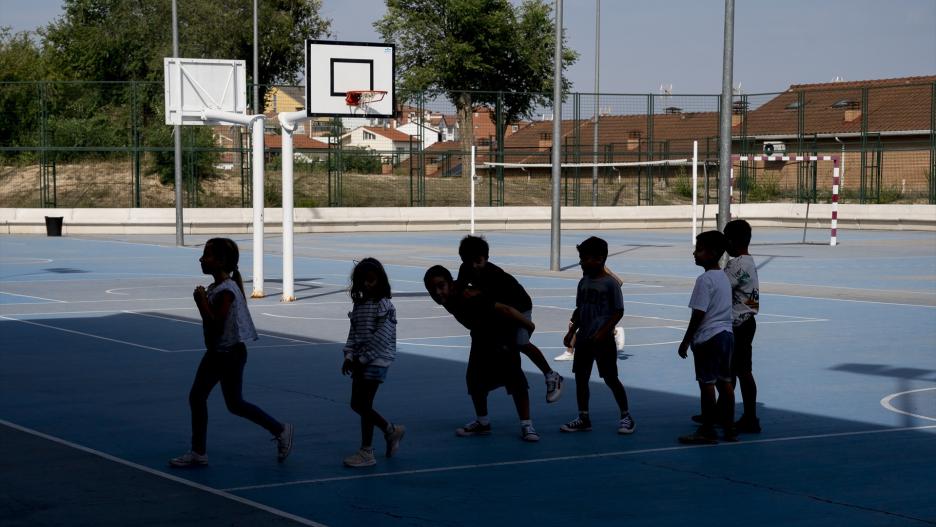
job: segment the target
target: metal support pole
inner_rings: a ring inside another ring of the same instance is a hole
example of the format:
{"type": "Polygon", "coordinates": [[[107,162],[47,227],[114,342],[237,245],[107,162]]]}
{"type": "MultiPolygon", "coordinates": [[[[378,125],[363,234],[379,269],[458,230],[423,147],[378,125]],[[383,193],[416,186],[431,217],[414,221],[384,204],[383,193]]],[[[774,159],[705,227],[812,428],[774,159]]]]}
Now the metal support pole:
{"type": "Polygon", "coordinates": [[[263,106],[259,100],[259,88],[258,65],[258,0],[253,0],[253,92],[254,114],[263,114],[263,106]]]}
{"type": "Polygon", "coordinates": [[[698,198],[697,194],[698,174],[698,141],[693,141],[692,177],[692,234],[690,242],[690,247],[694,247],[697,234],[698,221],[697,214],[697,208],[698,198]]]}
{"type": "MultiPolygon", "coordinates": [[[[174,139],[174,176],[175,188],[176,230],[176,246],[184,246],[183,223],[182,171],[181,125],[174,125],[173,129],[174,139]]],[[[176,0],[172,0],[172,32],[173,58],[179,58],[177,4],[176,0]]]]}
{"type": "Polygon", "coordinates": [[[293,134],[297,128],[296,123],[307,118],[307,113],[304,109],[299,111],[279,113],[278,119],[282,129],[282,191],[283,281],[282,302],[291,302],[295,300],[294,281],[294,164],[294,151],[293,134]]]}
{"type": "Polygon", "coordinates": [[[555,38],[553,84],[553,125],[551,146],[552,150],[551,154],[552,192],[551,218],[550,257],[550,271],[560,271],[560,235],[561,215],[560,202],[561,180],[561,153],[560,149],[561,129],[562,73],[562,0],[555,0],[555,38]]]}
{"type": "Polygon", "coordinates": [[[250,297],[262,299],[264,284],[263,265],[264,251],[263,245],[264,235],[264,121],[261,115],[252,124],[252,164],[253,172],[252,176],[253,194],[252,198],[253,212],[253,291],[250,297]]]}
{"type": "Polygon", "coordinates": [[[723,69],[720,124],[718,204],[718,215],[717,228],[721,232],[729,220],[730,210],[730,172],[731,166],[733,90],[733,66],[734,0],[725,0],[724,32],[723,69]]]}
{"type": "Polygon", "coordinates": [[[471,145],[471,155],[470,188],[470,234],[475,235],[475,182],[477,177],[476,174],[476,145],[471,145]]]}
{"type": "MultiPolygon", "coordinates": [[[[594,126],[593,143],[593,163],[598,163],[599,122],[600,106],[599,101],[600,81],[600,0],[596,0],[596,11],[595,64],[594,126]]],[[[594,166],[592,172],[592,207],[598,206],[598,167],[594,166]]]]}

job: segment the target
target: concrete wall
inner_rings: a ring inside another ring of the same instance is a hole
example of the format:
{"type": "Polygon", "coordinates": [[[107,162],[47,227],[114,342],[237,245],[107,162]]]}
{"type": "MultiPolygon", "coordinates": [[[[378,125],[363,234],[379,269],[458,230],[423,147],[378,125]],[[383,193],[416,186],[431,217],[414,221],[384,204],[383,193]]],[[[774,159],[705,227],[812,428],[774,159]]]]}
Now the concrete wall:
{"type": "MultiPolygon", "coordinates": [[[[76,208],[42,209],[0,208],[0,234],[45,234],[44,216],[63,216],[63,234],[169,234],[175,232],[175,210],[170,208],[76,208]]],[[[295,232],[402,231],[461,230],[468,229],[469,208],[449,207],[389,208],[303,208],[294,210],[295,232]]],[[[567,207],[562,209],[562,227],[566,229],[676,228],[689,229],[691,225],[691,207],[686,205],[671,206],[617,207],[567,207]]],[[[839,229],[936,230],[936,205],[839,205],[839,229]]],[[[252,232],[252,210],[240,208],[208,209],[199,208],[184,210],[184,231],[191,234],[234,234],[252,232]]],[[[477,227],[482,230],[549,229],[551,210],[547,207],[482,207],[475,209],[477,227]]],[[[746,219],[754,226],[803,228],[807,205],[779,203],[775,204],[736,204],[732,206],[733,216],[746,219]]],[[[831,215],[831,204],[809,206],[809,228],[829,228],[831,215]]],[[[265,231],[273,233],[281,231],[282,209],[269,207],[265,212],[265,231]]],[[[705,208],[705,228],[714,228],[716,206],[705,208]]],[[[697,210],[701,223],[702,206],[697,210]]]]}

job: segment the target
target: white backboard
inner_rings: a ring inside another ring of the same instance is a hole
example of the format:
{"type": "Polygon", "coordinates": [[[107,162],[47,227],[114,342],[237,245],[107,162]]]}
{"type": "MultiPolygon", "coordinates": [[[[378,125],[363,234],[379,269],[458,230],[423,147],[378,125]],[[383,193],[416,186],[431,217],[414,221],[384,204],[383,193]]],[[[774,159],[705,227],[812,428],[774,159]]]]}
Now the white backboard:
{"type": "Polygon", "coordinates": [[[315,40],[306,40],[306,109],[308,116],[359,117],[364,113],[350,109],[345,100],[348,90],[374,90],[387,92],[382,101],[371,103],[366,116],[381,117],[392,117],[395,106],[395,48],[393,44],[315,40]]]}
{"type": "Polygon", "coordinates": [[[244,114],[247,106],[246,66],[244,60],[189,59],[183,58],[164,58],[166,125],[200,125],[205,124],[201,117],[201,111],[207,109],[244,114]]]}

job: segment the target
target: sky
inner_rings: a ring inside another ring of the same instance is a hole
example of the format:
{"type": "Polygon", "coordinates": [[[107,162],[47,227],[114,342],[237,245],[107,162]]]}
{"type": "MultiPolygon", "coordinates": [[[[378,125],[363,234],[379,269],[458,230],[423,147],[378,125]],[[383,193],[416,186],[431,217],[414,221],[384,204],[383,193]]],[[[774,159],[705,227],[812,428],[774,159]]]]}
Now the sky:
{"type": "MultiPolygon", "coordinates": [[[[749,94],[783,91],[792,84],[829,82],[834,79],[861,80],[936,74],[936,0],[735,0],[734,84],[749,94]]],[[[659,93],[661,85],[672,86],[672,94],[721,93],[724,0],[600,0],[600,93],[659,93]]],[[[564,24],[568,45],[581,55],[567,73],[576,92],[595,92],[596,0],[564,0],[564,24]]],[[[381,41],[372,24],[385,13],[385,0],[323,0],[323,15],[332,20],[333,39],[376,42],[381,41]]],[[[62,0],[0,0],[0,26],[9,26],[15,31],[31,31],[62,15],[62,0]]]]}

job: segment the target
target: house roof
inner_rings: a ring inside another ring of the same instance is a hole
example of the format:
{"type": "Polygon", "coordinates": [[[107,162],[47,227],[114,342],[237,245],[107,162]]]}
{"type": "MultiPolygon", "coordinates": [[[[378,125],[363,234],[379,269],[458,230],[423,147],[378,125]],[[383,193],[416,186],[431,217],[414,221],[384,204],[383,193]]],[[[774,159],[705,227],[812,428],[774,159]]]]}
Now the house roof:
{"type": "Polygon", "coordinates": [[[797,130],[799,94],[803,92],[804,104],[804,130],[806,134],[821,133],[856,133],[861,131],[863,112],[867,112],[868,132],[928,130],[929,126],[932,83],[936,81],[935,75],[889,79],[814,84],[791,85],[789,89],[754,109],[748,111],[747,135],[796,135],[797,130]],[[867,108],[862,108],[862,90],[868,88],[867,108]]]}
{"type": "Polygon", "coordinates": [[[461,146],[459,142],[453,141],[445,141],[443,142],[438,142],[434,143],[425,149],[424,148],[424,152],[429,153],[447,152],[452,151],[460,150],[461,146]]]}
{"type": "MultiPolygon", "coordinates": [[[[294,149],[299,149],[308,150],[312,149],[327,150],[329,147],[328,143],[314,138],[310,138],[304,135],[293,135],[293,145],[294,149]]],[[[282,136],[277,134],[268,134],[264,136],[265,148],[274,149],[282,149],[282,136]]]]}
{"type": "MultiPolygon", "coordinates": [[[[410,142],[412,136],[391,128],[385,128],[364,126],[363,129],[375,134],[397,142],[410,142]]],[[[417,141],[418,137],[416,137],[417,141]]]]}

